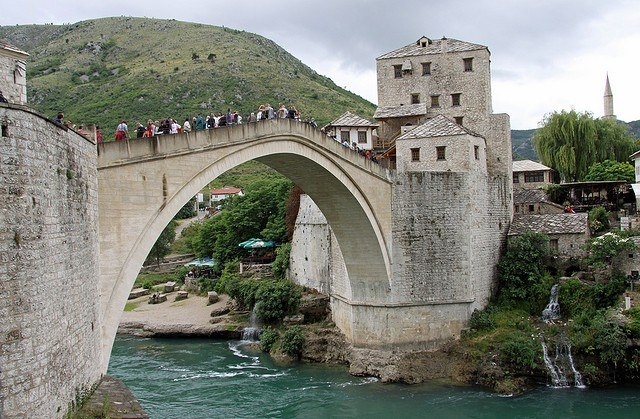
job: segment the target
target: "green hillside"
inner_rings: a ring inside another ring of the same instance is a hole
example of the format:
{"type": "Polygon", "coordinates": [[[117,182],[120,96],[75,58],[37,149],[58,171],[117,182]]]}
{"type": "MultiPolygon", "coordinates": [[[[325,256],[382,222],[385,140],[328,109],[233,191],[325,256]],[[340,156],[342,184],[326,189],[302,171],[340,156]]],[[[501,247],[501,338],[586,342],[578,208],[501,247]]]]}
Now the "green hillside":
{"type": "Polygon", "coordinates": [[[96,123],[104,128],[105,138],[111,138],[119,119],[126,119],[130,126],[137,121],[174,117],[180,121],[200,113],[223,112],[229,107],[245,117],[264,103],[294,105],[306,117],[314,117],[319,125],[326,124],[348,109],[368,119],[374,114],[375,106],[364,99],[339,87],[328,78],[318,74],[273,42],[259,35],[227,28],[172,20],[124,17],[116,17],[84,21],[69,25],[21,25],[0,27],[0,37],[31,54],[27,64],[29,105],[51,118],[60,110],[74,123],[96,123]]]}

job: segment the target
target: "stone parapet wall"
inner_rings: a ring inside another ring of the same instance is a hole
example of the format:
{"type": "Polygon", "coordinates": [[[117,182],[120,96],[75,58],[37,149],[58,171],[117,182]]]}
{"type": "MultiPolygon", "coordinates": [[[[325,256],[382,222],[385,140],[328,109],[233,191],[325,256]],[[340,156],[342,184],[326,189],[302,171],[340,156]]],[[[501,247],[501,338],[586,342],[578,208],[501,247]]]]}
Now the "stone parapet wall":
{"type": "Polygon", "coordinates": [[[71,401],[80,396],[100,379],[100,320],[99,314],[98,281],[97,177],[95,144],[74,132],[51,122],[27,108],[3,104],[0,108],[0,122],[3,126],[0,147],[0,310],[0,418],[58,418],[64,415],[71,401]]]}

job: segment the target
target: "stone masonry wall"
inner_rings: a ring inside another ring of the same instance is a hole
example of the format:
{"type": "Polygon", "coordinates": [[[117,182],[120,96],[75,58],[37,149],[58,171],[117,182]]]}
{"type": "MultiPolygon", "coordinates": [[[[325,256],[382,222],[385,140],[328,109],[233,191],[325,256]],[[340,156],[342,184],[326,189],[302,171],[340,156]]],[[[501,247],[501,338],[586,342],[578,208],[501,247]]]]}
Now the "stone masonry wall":
{"type": "Polygon", "coordinates": [[[58,418],[64,415],[72,401],[100,379],[100,332],[98,277],[97,181],[95,144],[74,132],[51,122],[27,108],[15,105],[0,105],[0,121],[2,128],[0,147],[0,319],[0,418],[58,418]]]}

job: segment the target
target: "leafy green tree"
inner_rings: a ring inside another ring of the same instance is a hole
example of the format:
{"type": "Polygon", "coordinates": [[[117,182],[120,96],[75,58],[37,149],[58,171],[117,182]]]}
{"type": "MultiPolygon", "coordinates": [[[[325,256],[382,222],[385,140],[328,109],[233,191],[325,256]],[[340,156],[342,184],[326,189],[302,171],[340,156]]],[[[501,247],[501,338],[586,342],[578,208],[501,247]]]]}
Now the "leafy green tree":
{"type": "Polygon", "coordinates": [[[541,127],[536,131],[533,137],[534,146],[542,163],[557,170],[564,181],[579,181],[584,179],[591,165],[608,159],[618,161],[628,161],[628,156],[635,151],[636,143],[626,127],[614,121],[603,119],[596,119],[588,112],[580,113],[573,110],[552,113],[546,116],[541,127]]]}
{"type": "Polygon", "coordinates": [[[606,161],[596,163],[589,167],[588,173],[584,178],[585,181],[622,181],[633,182],[635,179],[635,171],[634,166],[627,162],[618,162],[610,160],[604,160],[606,161]]]}
{"type": "Polygon", "coordinates": [[[627,251],[635,249],[635,243],[631,237],[623,238],[614,232],[609,232],[599,236],[588,240],[585,246],[588,254],[586,258],[587,262],[595,266],[605,266],[611,263],[615,257],[623,251],[627,251]]]}
{"type": "Polygon", "coordinates": [[[532,232],[527,232],[522,235],[510,238],[507,245],[507,250],[498,265],[500,292],[500,297],[507,303],[525,303],[530,304],[530,310],[537,310],[538,306],[534,300],[538,300],[540,296],[537,291],[540,285],[545,282],[545,264],[550,253],[549,248],[549,238],[544,234],[532,232]]]}
{"type": "Polygon", "coordinates": [[[178,212],[174,218],[177,219],[185,219],[195,217],[197,214],[195,210],[196,200],[195,196],[187,202],[178,212]]]}
{"type": "Polygon", "coordinates": [[[591,209],[588,213],[588,218],[589,226],[593,232],[598,232],[608,230],[610,227],[609,216],[609,212],[603,206],[599,206],[591,209]]]}
{"type": "Polygon", "coordinates": [[[278,242],[285,242],[287,235],[287,230],[284,221],[285,206],[292,184],[287,178],[273,178],[256,182],[248,186],[245,196],[229,198],[231,200],[225,203],[225,210],[205,222],[200,228],[198,240],[194,241],[195,251],[200,255],[212,255],[220,267],[228,261],[240,257],[245,250],[238,247],[239,243],[253,237],[257,237],[278,242]]]}
{"type": "Polygon", "coordinates": [[[176,232],[175,231],[176,227],[176,223],[173,219],[165,228],[160,235],[153,246],[148,255],[146,259],[147,263],[155,262],[157,265],[170,252],[172,243],[175,239],[176,232]]]}
{"type": "Polygon", "coordinates": [[[281,348],[283,352],[291,356],[296,357],[300,357],[303,348],[306,340],[304,333],[301,327],[296,325],[291,327],[286,330],[282,337],[281,342],[281,348]]]}

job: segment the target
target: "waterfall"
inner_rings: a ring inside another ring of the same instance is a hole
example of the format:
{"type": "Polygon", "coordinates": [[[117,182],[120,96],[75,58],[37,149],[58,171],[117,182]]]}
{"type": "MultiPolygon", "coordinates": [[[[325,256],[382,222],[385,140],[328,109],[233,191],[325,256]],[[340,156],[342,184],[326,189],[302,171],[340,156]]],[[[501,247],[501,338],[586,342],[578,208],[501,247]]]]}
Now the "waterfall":
{"type": "Polygon", "coordinates": [[[582,377],[582,376],[579,372],[575,367],[572,356],[571,352],[571,348],[570,344],[566,347],[568,347],[568,351],[567,356],[570,366],[574,375],[574,386],[578,388],[586,388],[586,387],[583,382],[582,377]]]}
{"type": "Polygon", "coordinates": [[[567,387],[568,383],[566,378],[560,369],[553,363],[549,357],[546,345],[542,338],[541,341],[543,352],[543,358],[546,366],[551,376],[552,383],[552,387],[556,388],[567,387]]]}
{"type": "Polygon", "coordinates": [[[560,306],[558,302],[558,284],[554,284],[551,290],[550,300],[548,304],[542,313],[542,319],[546,322],[550,322],[554,320],[558,320],[560,317],[560,306]]]}
{"type": "Polygon", "coordinates": [[[582,380],[582,376],[575,366],[571,351],[571,346],[566,337],[562,337],[559,342],[555,342],[555,356],[552,360],[549,356],[547,347],[543,337],[540,334],[544,363],[551,377],[551,386],[554,388],[562,388],[570,386],[567,376],[567,372],[573,376],[574,387],[581,388],[586,388],[582,380]]]}
{"type": "Polygon", "coordinates": [[[249,326],[243,328],[242,335],[242,341],[250,341],[254,342],[259,340],[259,336],[262,330],[259,326],[258,318],[254,308],[251,313],[249,319],[249,326]]]}

